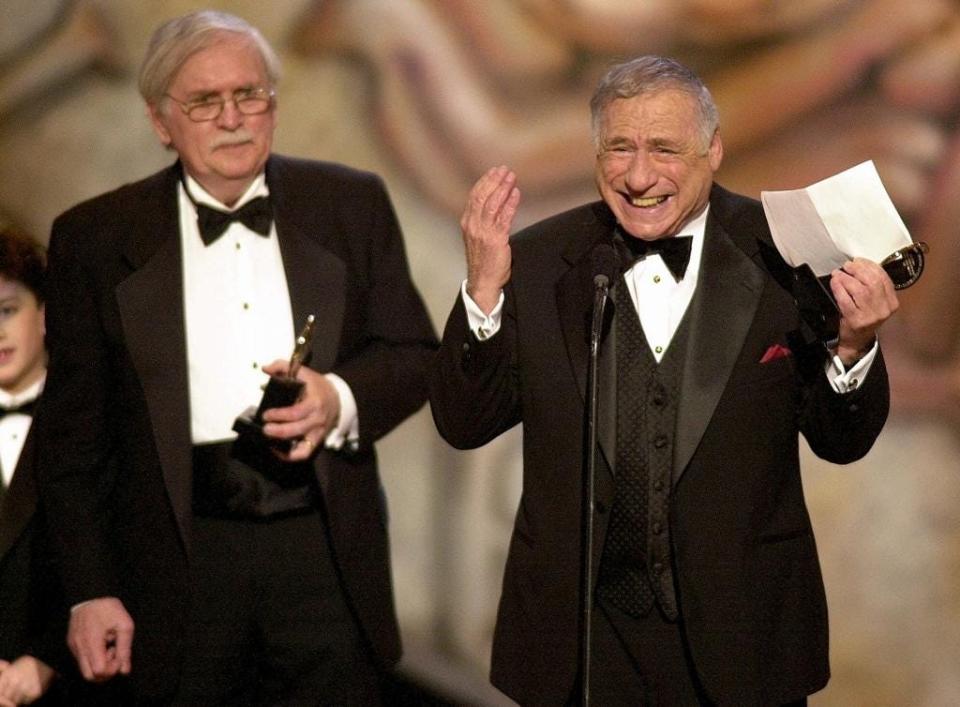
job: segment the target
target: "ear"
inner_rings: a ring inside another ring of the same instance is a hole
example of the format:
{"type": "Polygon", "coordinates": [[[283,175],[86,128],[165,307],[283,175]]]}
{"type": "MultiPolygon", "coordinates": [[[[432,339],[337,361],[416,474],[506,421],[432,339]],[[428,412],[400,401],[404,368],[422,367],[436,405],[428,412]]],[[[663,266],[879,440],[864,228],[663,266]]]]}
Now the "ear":
{"type": "Polygon", "coordinates": [[[45,303],[41,303],[38,308],[40,317],[40,323],[41,333],[44,337],[46,334],[45,311],[45,303]]]}
{"type": "Polygon", "coordinates": [[[708,157],[710,166],[712,171],[715,172],[719,169],[723,156],[723,147],[719,129],[714,132],[708,151],[708,157]]]}
{"type": "Polygon", "coordinates": [[[161,142],[166,147],[170,147],[172,142],[172,138],[166,124],[167,117],[158,104],[153,102],[147,104],[147,112],[154,130],[161,142]]]}

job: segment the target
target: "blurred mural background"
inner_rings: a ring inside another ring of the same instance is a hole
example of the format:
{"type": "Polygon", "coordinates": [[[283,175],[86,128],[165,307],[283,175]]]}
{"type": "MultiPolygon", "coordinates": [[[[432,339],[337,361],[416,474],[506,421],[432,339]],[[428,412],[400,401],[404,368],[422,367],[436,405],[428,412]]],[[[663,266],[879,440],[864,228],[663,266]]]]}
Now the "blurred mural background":
{"type": "MultiPolygon", "coordinates": [[[[257,24],[285,60],[276,146],[281,152],[348,163],[384,175],[404,227],[413,274],[440,329],[464,272],[457,220],[469,186],[488,166],[506,162],[519,173],[524,196],[518,226],[594,197],[587,103],[595,79],[611,61],[642,53],[670,53],[698,70],[716,95],[727,157],[718,179],[728,187],[756,196],[761,189],[800,187],[872,158],[915,239],[931,244],[928,272],[917,286],[902,294],[902,310],[883,332],[894,388],[894,414],[873,452],[860,463],[840,469],[805,455],[805,484],[821,551],[831,610],[833,680],[812,705],[951,705],[960,702],[960,158],[960,2],[953,0],[270,0],[198,3],[184,0],[0,0],[0,217],[46,241],[53,217],[73,203],[158,170],[171,160],[150,131],[135,85],[137,67],[151,30],[164,18],[202,7],[225,8],[257,24]]],[[[438,438],[426,409],[379,445],[390,504],[396,590],[410,672],[441,686],[465,704],[507,704],[486,683],[489,648],[504,558],[519,487],[519,430],[474,453],[455,453],[438,438]]]]}

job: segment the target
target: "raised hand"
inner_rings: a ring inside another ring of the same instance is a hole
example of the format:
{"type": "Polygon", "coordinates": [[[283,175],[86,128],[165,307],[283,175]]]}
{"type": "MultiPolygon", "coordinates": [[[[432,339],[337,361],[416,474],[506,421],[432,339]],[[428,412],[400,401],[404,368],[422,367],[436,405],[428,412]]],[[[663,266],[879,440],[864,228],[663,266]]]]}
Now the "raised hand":
{"type": "Polygon", "coordinates": [[[520,200],[520,190],[516,185],[517,177],[506,165],[489,169],[472,188],[460,224],[466,252],[467,268],[467,293],[484,312],[488,313],[496,306],[502,289],[510,277],[512,257],[509,242],[510,231],[520,200]]]}

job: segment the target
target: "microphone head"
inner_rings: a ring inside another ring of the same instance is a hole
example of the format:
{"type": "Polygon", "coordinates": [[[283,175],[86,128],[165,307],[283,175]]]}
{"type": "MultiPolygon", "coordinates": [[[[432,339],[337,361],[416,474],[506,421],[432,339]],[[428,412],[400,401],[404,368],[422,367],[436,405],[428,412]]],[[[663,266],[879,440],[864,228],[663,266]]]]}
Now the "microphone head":
{"type": "Polygon", "coordinates": [[[609,288],[610,280],[608,276],[604,274],[596,274],[593,280],[595,288],[600,289],[602,288],[605,289],[609,288]]]}

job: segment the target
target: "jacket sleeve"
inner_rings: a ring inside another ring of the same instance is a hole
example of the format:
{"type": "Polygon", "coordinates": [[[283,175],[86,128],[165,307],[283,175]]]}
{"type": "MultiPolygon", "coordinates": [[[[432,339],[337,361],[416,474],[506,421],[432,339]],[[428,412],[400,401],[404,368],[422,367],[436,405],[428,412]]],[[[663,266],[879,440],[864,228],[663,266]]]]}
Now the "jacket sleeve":
{"type": "Polygon", "coordinates": [[[878,355],[861,386],[847,393],[838,393],[832,388],[821,366],[810,366],[811,370],[807,377],[809,382],[805,387],[801,403],[800,428],[812,450],[817,456],[834,463],[843,464],[855,461],[866,455],[881,432],[889,412],[889,383],[882,352],[878,350],[878,355]]]}
{"type": "Polygon", "coordinates": [[[378,178],[370,178],[364,185],[367,220],[343,238],[361,239],[365,242],[363,263],[353,265],[362,275],[363,285],[358,302],[351,302],[348,306],[359,306],[362,310],[356,320],[359,331],[351,335],[351,345],[332,370],[348,384],[357,404],[361,448],[368,448],[422,406],[427,398],[427,373],[438,345],[434,328],[420,296],[411,279],[400,227],[386,191],[378,178]]]}
{"type": "Polygon", "coordinates": [[[507,286],[500,331],[489,339],[481,341],[468,329],[466,307],[459,295],[446,324],[437,360],[430,373],[430,400],[433,417],[440,434],[453,446],[460,449],[469,449],[482,446],[520,421],[522,409],[516,358],[516,329],[512,306],[512,294],[507,286]]]}
{"type": "Polygon", "coordinates": [[[110,417],[118,412],[109,408],[112,368],[100,321],[93,278],[83,266],[84,232],[81,219],[60,217],[54,225],[49,251],[46,324],[49,371],[43,399],[36,418],[36,457],[39,492],[47,514],[50,544],[62,578],[67,606],[95,597],[119,595],[118,575],[110,541],[110,520],[108,500],[112,485],[114,442],[110,433],[110,417]]]}

